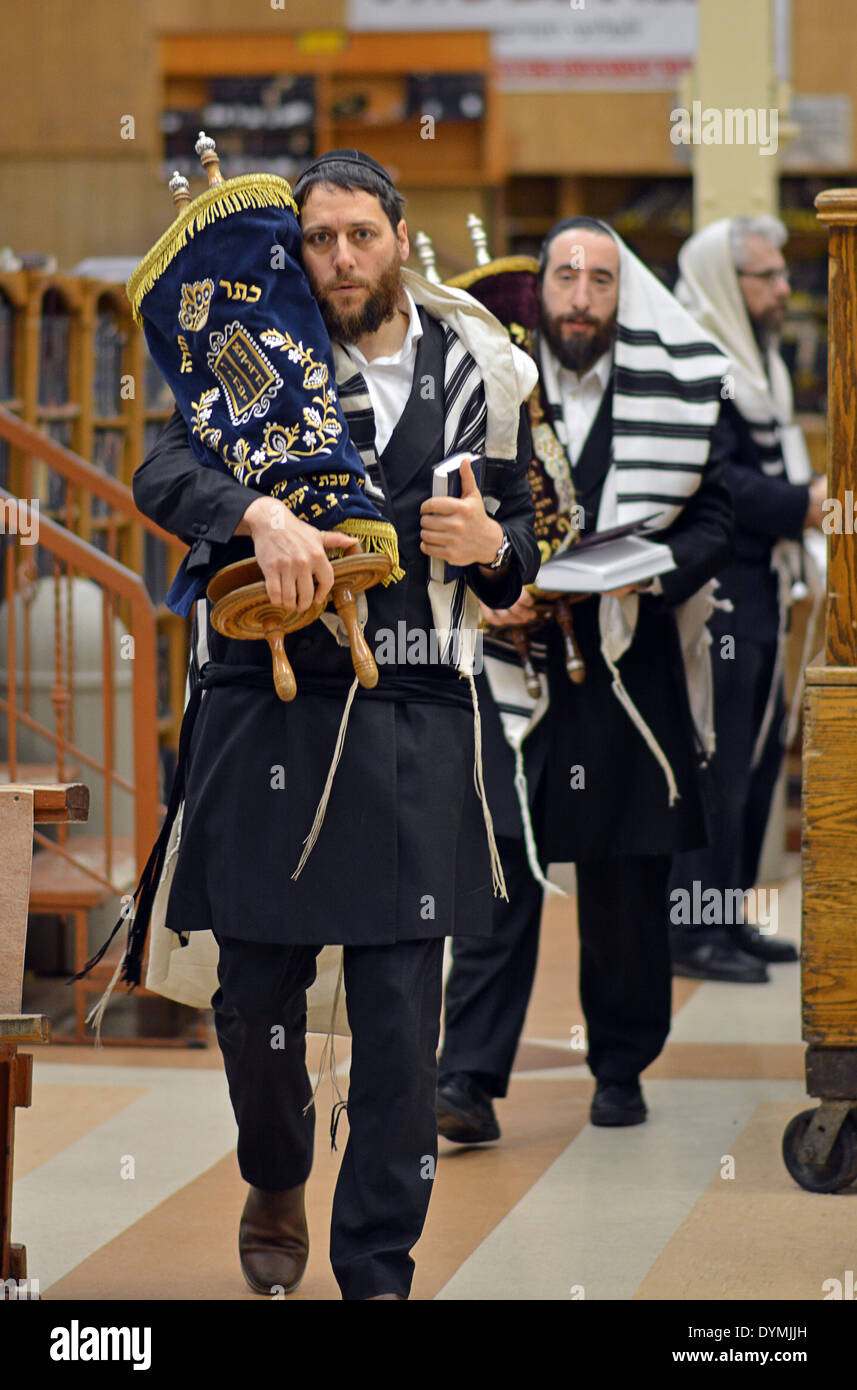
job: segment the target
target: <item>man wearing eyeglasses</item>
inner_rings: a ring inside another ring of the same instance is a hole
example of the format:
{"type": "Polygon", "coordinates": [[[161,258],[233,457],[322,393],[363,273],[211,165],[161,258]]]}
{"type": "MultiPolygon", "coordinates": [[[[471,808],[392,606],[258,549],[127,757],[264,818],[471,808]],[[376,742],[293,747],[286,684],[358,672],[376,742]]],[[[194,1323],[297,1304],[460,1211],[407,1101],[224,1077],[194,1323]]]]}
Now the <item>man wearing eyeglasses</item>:
{"type": "Polygon", "coordinates": [[[821,526],[826,479],[813,479],[800,428],[793,420],[791,383],[777,344],[791,293],[782,248],[788,235],[782,223],[772,217],[717,220],[689,239],[680,251],[676,297],[721,344],[731,361],[720,421],[732,434],[727,474],[736,517],[734,560],[720,576],[718,598],[731,601],[732,611],[718,610],[711,618],[716,751],[709,765],[711,825],[708,848],[676,855],[670,883],[673,966],[675,975],[750,984],[769,980],[768,963],[798,960],[794,945],[778,937],[776,919],[763,923],[763,932],[735,918],[743,914],[715,910],[717,904],[735,904],[755,883],[772,798],[782,761],[784,713],[783,674],[784,636],[793,582],[807,573],[800,541],[806,528],[821,526]]]}

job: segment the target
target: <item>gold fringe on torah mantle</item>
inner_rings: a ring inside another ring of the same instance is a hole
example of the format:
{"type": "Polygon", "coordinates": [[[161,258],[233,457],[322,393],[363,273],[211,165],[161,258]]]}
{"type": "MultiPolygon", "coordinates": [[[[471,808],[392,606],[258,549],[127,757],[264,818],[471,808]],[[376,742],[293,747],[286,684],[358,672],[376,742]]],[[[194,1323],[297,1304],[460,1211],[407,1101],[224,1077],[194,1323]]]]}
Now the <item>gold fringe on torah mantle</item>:
{"type": "Polygon", "coordinates": [[[527,271],[537,275],[539,266],[538,260],[524,255],[513,255],[492,260],[489,264],[478,266],[449,279],[444,283],[449,287],[467,290],[471,285],[491,276],[505,273],[527,271]]]}
{"type": "Polygon", "coordinates": [[[355,517],[344,520],[333,529],[358,537],[366,553],[381,553],[389,556],[393,565],[391,573],[381,581],[384,587],[403,578],[405,572],[399,563],[398,540],[396,531],[391,522],[355,517]]]}
{"type": "Polygon", "coordinates": [[[140,307],[143,299],[185,245],[195,234],[216,221],[245,209],[275,206],[291,209],[297,217],[298,210],[287,181],[275,175],[265,174],[252,174],[240,176],[209,188],[189,204],[179,215],[138,265],[127,282],[126,293],[132,307],[133,316],[138,325],[142,326],[140,307]]]}

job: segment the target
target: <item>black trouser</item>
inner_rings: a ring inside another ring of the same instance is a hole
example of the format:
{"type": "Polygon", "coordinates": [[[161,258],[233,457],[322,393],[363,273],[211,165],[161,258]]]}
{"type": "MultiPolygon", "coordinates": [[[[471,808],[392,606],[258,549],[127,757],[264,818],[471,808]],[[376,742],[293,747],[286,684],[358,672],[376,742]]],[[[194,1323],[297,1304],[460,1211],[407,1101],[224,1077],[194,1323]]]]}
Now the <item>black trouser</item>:
{"type": "MultiPolygon", "coordinates": [[[[332,1211],[330,1253],[333,1270],[345,1299],[364,1299],[378,1293],[409,1293],[414,1266],[409,1252],[421,1234],[428,1207],[437,1153],[435,1108],[437,1047],[441,1004],[443,939],[344,948],[344,977],[352,1046],[348,1103],[349,1135],[338,1176],[332,1211]]],[[[306,990],[315,977],[316,947],[266,945],[220,936],[219,987],[211,1002],[238,1128],[238,1164],[246,1183],[273,1192],[302,1184],[309,1175],[313,1159],[314,1108],[303,1114],[312,1092],[305,1064],[306,990]]]]}
{"type": "Polygon", "coordinates": [[[755,885],[773,794],[783,759],[782,725],[785,714],[781,680],[778,686],[773,716],[759,762],[752,768],[752,757],[767,705],[776,656],[776,645],[736,638],[734,660],[720,657],[716,637],[713,649],[714,706],[717,746],[706,773],[710,820],[709,847],[679,854],[674,858],[669,887],[671,895],[680,888],[690,895],[684,902],[701,901],[706,890],[717,889],[723,909],[718,922],[714,904],[699,921],[681,922],[682,899],[673,896],[671,911],[673,929],[680,934],[677,939],[697,944],[722,939],[730,925],[735,928],[734,896],[726,897],[730,890],[747,891],[755,885]],[[693,887],[695,881],[701,885],[694,900],[693,887]]]}
{"type": "MultiPolygon", "coordinates": [[[[587,1026],[588,1064],[599,1082],[606,1083],[632,1081],[660,1054],[670,1029],[671,970],[666,923],[666,895],[670,856],[635,856],[585,860],[577,863],[578,915],[580,938],[580,995],[587,1026]]],[[[529,870],[523,840],[505,839],[499,845],[510,901],[495,903],[493,935],[487,939],[456,937],[453,942],[453,966],[445,990],[445,1039],[439,1067],[440,1079],[457,1071],[475,1075],[491,1096],[505,1096],[534,981],[543,893],[529,870]]]]}

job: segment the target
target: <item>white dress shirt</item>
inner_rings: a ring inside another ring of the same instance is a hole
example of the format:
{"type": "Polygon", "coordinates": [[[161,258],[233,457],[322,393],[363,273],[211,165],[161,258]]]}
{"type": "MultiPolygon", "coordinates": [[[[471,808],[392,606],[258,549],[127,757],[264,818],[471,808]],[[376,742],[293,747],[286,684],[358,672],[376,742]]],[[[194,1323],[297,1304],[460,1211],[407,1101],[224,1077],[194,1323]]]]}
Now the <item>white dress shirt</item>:
{"type": "Polygon", "coordinates": [[[400,349],[392,355],[377,357],[369,361],[354,344],[343,345],[346,352],[359,369],[366,383],[375,419],[375,447],[379,457],[385,448],[404,410],[412,389],[417,352],[417,343],[423,332],[416,304],[410,292],[405,291],[410,319],[405,339],[400,349]]]}
{"type": "Polygon", "coordinates": [[[558,373],[562,409],[568,440],[567,450],[573,466],[577,464],[585,442],[597,415],[610,375],[612,364],[612,346],[585,372],[581,375],[560,365],[558,373]]]}

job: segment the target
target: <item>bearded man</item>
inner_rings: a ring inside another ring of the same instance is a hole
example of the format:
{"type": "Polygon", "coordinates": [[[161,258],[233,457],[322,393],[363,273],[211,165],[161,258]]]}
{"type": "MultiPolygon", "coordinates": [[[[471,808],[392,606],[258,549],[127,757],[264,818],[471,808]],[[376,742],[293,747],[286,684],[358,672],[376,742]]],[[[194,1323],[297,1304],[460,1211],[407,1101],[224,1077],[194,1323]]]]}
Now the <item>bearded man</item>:
{"type": "MultiPolygon", "coordinates": [[[[479,760],[470,646],[480,598],[495,606],[514,602],[539,564],[526,473],[532,451],[523,405],[536,374],[493,317],[463,293],[436,288],[402,267],[410,251],[401,198],[383,167],[358,150],[337,150],[314,161],[294,187],[301,214],[303,265],[331,336],[339,397],[365,472],[367,495],[396,529],[403,579],[368,594],[367,641],[377,649],[384,632],[439,636],[440,644],[408,642],[406,658],[383,663],[375,690],[358,689],[319,839],[297,881],[291,878],[327,772],[352,674],[349,652],[320,621],[285,639],[299,694],[286,706],[274,694],[266,644],[224,639],[211,628],[205,598],[197,601],[193,666],[209,673],[190,748],[183,827],[166,923],[174,930],[212,929],[219,943],[219,988],[212,1001],[238,1128],[238,1165],[250,1188],[239,1232],[241,1268],[255,1292],[296,1288],[308,1258],[303,1189],[312,1164],[315,1119],[305,1061],[306,996],[322,945],[341,944],[352,1049],[348,1105],[349,1133],[334,1197],[329,1254],[344,1299],[406,1299],[414,1273],[410,1250],[423,1231],[438,1144],[434,1111],[444,936],[490,931],[492,886],[503,887],[488,816],[473,782],[479,760]],[[432,470],[456,452],[484,455],[482,489],[498,505],[489,516],[468,464],[462,467],[462,497],[432,498],[432,470]],[[429,582],[430,556],[464,570],[450,583],[429,582]],[[222,674],[253,667],[245,683],[210,683],[211,668],[222,674]]],[[[331,588],[333,575],[321,534],[272,497],[247,498],[248,487],[196,463],[182,417],[174,417],[133,480],[139,508],[192,545],[185,572],[203,582],[213,570],[255,551],[273,604],[302,611],[331,588]]]]}
{"type": "MultiPolygon", "coordinates": [[[[690,698],[705,694],[704,684],[689,684],[690,657],[697,659],[708,599],[687,603],[721,569],[730,552],[731,512],[717,430],[725,357],[607,225],[584,217],[558,222],[544,241],[539,265],[540,329],[532,346],[541,381],[531,403],[535,458],[530,474],[543,559],[570,547],[575,527],[587,532],[650,519],[676,566],[650,583],[577,602],[571,613],[586,672],[582,685],[569,682],[560,628],[548,627],[542,696],[528,705],[515,655],[498,646],[487,666],[495,699],[483,701],[489,792],[510,900],[496,905],[491,939],[455,942],[447,987],[438,1097],[439,1131],[452,1141],[474,1143],[500,1137],[492,1099],[505,1096],[534,978],[545,880],[533,859],[576,863],[581,1000],[586,1021],[589,1065],[597,1083],[589,1117],[594,1125],[634,1125],[647,1119],[639,1075],[659,1054],[669,1032],[671,993],[666,890],[672,854],[707,842],[699,778],[699,736],[690,698]]],[[[494,625],[531,622],[534,600],[526,593],[509,611],[485,615],[494,625]]]]}
{"type": "MultiPolygon", "coordinates": [[[[677,297],[729,354],[734,390],[723,406],[724,425],[733,434],[727,476],[736,516],[735,557],[720,577],[720,595],[732,606],[712,618],[716,752],[710,763],[712,830],[710,846],[677,856],[670,883],[674,903],[701,903],[712,888],[721,901],[738,901],[755,885],[772,799],[783,757],[785,635],[793,584],[803,573],[812,578],[810,557],[802,557],[800,543],[806,527],[821,527],[826,481],[813,478],[800,426],[794,422],[791,386],[778,343],[790,295],[789,275],[782,250],[788,233],[780,221],[768,217],[719,219],[691,237],[680,250],[677,297]]],[[[769,980],[768,964],[798,961],[795,945],[778,937],[776,921],[766,923],[763,933],[743,920],[743,911],[714,919],[703,910],[681,916],[671,932],[675,975],[736,983],[760,983],[769,980]]]]}

